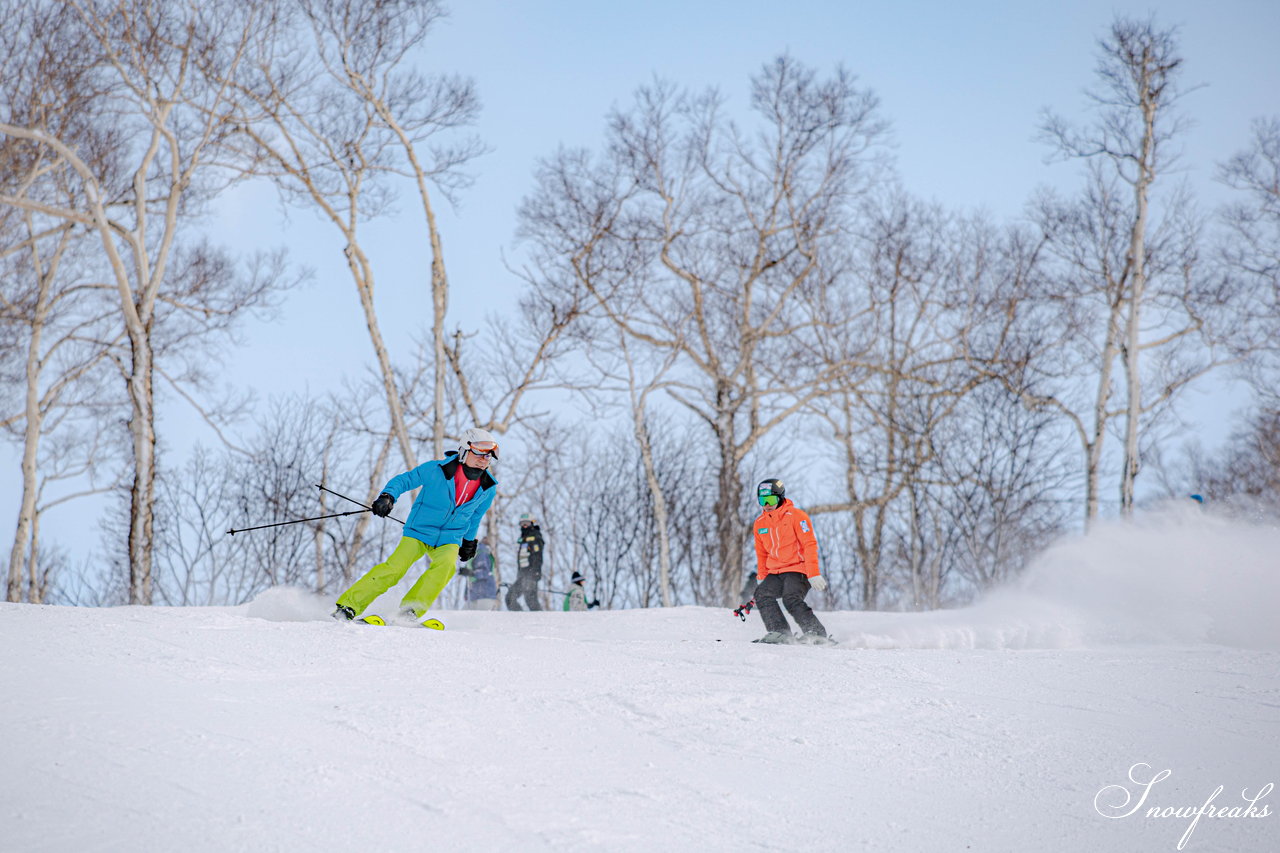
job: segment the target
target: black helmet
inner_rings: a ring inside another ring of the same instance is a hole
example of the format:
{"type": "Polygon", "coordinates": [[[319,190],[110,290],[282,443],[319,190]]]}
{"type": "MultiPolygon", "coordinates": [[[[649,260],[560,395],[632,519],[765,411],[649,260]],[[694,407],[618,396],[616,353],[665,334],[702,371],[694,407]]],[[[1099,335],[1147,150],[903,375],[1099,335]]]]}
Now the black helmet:
{"type": "Polygon", "coordinates": [[[785,496],[785,489],[782,481],[775,478],[762,480],[757,487],[757,498],[761,506],[774,505],[781,503],[785,496]],[[767,497],[775,497],[777,501],[765,502],[767,497]]]}

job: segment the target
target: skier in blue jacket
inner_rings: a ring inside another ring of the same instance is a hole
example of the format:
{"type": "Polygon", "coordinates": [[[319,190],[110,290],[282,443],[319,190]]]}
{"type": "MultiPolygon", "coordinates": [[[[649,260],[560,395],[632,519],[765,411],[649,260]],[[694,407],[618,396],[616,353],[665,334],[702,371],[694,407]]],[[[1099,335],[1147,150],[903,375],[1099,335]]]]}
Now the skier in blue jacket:
{"type": "Polygon", "coordinates": [[[475,554],[479,527],[495,496],[497,483],[488,468],[498,457],[498,445],[491,434],[477,426],[466,431],[457,452],[447,453],[444,459],[429,461],[391,479],[371,507],[375,516],[387,517],[400,495],[415,488],[421,488],[404,526],[404,535],[391,555],[383,562],[373,567],[338,597],[334,619],[355,619],[377,598],[401,580],[413,563],[428,555],[429,566],[401,600],[400,615],[420,620],[457,571],[457,562],[470,560],[475,554]]]}

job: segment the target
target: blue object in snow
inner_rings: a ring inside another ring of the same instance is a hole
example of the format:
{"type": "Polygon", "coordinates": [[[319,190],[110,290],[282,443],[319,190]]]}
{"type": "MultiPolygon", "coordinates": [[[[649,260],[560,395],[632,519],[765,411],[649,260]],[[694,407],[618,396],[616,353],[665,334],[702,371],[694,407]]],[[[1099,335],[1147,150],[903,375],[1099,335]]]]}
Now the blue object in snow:
{"type": "Polygon", "coordinates": [[[477,548],[476,555],[469,564],[472,574],[468,581],[466,588],[466,601],[472,601],[487,599],[495,599],[497,595],[497,587],[493,572],[493,558],[488,545],[484,542],[479,542],[477,548]]]}

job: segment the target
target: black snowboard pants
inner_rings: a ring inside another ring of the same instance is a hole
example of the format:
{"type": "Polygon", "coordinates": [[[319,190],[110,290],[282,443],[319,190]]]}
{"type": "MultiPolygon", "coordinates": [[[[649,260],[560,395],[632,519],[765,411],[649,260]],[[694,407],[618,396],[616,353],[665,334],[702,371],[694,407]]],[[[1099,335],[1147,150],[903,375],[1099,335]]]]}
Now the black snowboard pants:
{"type": "Polygon", "coordinates": [[[804,600],[810,588],[808,577],[803,572],[785,572],[769,575],[757,586],[754,597],[767,631],[789,634],[791,629],[778,603],[779,598],[803,633],[827,637],[827,631],[804,600]]]}
{"type": "Polygon", "coordinates": [[[505,599],[508,610],[517,611],[524,609],[519,605],[519,599],[523,596],[527,608],[532,611],[539,611],[543,609],[538,598],[538,592],[537,587],[539,576],[532,571],[519,571],[515,582],[510,585],[505,599]]]}

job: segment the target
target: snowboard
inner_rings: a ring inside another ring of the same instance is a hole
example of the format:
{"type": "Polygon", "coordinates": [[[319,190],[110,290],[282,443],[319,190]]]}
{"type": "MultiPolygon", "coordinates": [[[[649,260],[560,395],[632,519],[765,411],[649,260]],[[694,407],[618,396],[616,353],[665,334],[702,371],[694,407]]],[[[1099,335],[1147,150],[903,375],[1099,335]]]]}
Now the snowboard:
{"type": "Polygon", "coordinates": [[[440,620],[433,618],[420,622],[415,621],[411,622],[406,621],[402,622],[396,621],[389,623],[382,617],[376,614],[372,614],[353,620],[357,623],[376,626],[389,626],[420,627],[429,628],[435,630],[444,630],[444,625],[440,620]]]}
{"type": "Polygon", "coordinates": [[[820,647],[833,647],[838,645],[840,642],[833,637],[829,636],[825,637],[800,638],[796,642],[801,645],[808,645],[820,647]]]}
{"type": "Polygon", "coordinates": [[[784,635],[779,632],[771,632],[763,637],[750,641],[754,643],[777,645],[805,645],[821,647],[832,647],[838,645],[838,641],[831,637],[821,637],[814,635],[804,635],[798,634],[790,636],[784,635]],[[776,633],[777,637],[771,638],[776,633]]]}

